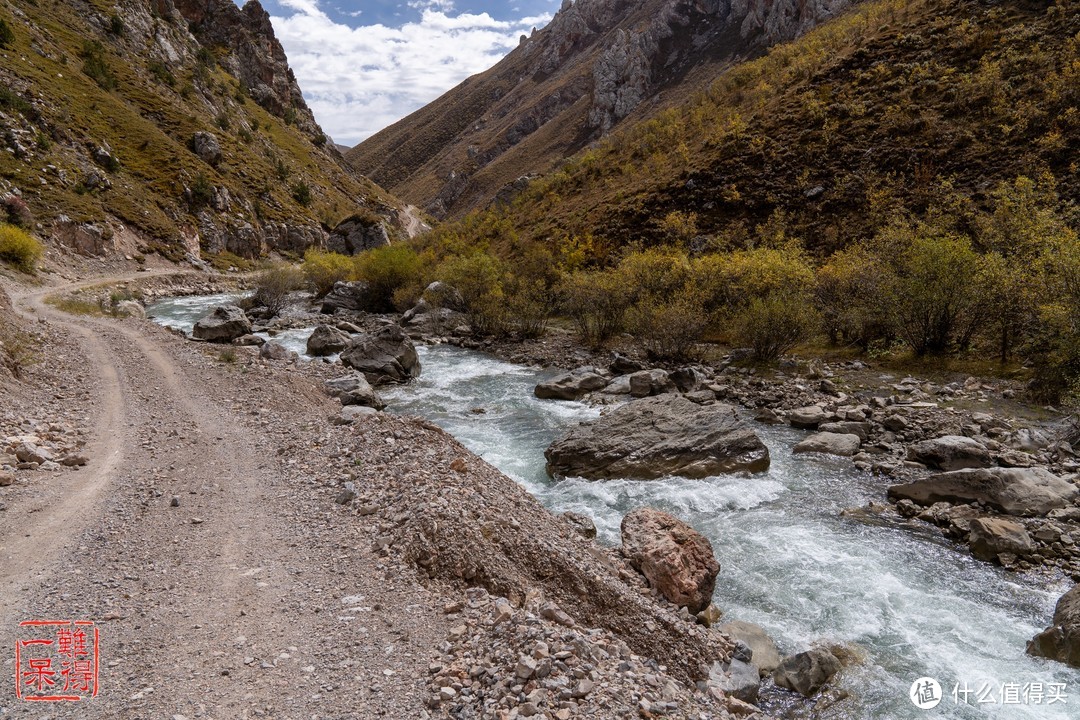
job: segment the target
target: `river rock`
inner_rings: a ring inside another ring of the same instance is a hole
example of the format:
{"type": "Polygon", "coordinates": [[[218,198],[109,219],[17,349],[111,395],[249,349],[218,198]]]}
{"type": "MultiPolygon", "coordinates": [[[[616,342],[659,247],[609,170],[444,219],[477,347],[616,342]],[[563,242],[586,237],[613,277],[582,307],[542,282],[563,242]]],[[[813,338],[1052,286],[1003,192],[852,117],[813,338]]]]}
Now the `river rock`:
{"type": "Polygon", "coordinates": [[[691,613],[701,612],[710,604],[719,567],[708,539],[679,519],[662,511],[647,507],[637,509],[626,515],[621,524],[622,551],[633,567],[643,574],[650,584],[673,604],[687,607],[691,613]]]}
{"type": "Polygon", "coordinates": [[[611,395],[626,395],[630,394],[630,384],[628,375],[624,375],[613,378],[601,391],[602,394],[611,395]]]}
{"type": "Polygon", "coordinates": [[[1080,667],[1080,584],[1077,584],[1059,599],[1055,608],[1052,625],[1034,637],[1027,645],[1027,653],[1034,656],[1044,657],[1068,664],[1074,667],[1080,667]]]}
{"type": "Polygon", "coordinates": [[[306,344],[308,354],[317,357],[326,356],[341,352],[347,346],[351,339],[349,334],[331,326],[323,325],[317,325],[306,344]]]}
{"type": "Polygon", "coordinates": [[[729,662],[723,663],[718,662],[713,664],[709,674],[708,685],[719,689],[726,695],[731,696],[748,703],[757,703],[761,676],[760,670],[755,664],[733,657],[729,662]]]}
{"type": "Polygon", "coordinates": [[[594,539],[597,535],[597,530],[594,522],[589,516],[576,512],[569,511],[562,513],[562,516],[577,533],[588,539],[594,539]]]}
{"type": "Polygon", "coordinates": [[[322,314],[333,314],[339,310],[355,312],[365,311],[369,307],[370,299],[370,289],[367,283],[360,281],[337,281],[331,290],[322,300],[321,310],[322,314]]]}
{"type": "Polygon", "coordinates": [[[977,558],[986,561],[993,560],[1003,553],[1021,556],[1035,552],[1036,546],[1023,525],[1008,519],[983,517],[971,521],[968,542],[973,555],[977,558]]]}
{"type": "Polygon", "coordinates": [[[844,434],[852,434],[858,436],[861,442],[866,442],[869,438],[873,426],[870,422],[848,421],[836,422],[823,423],[816,428],[821,432],[844,434]]]}
{"type": "Polygon", "coordinates": [[[670,475],[698,478],[739,471],[759,472],[769,468],[769,451],[758,437],[738,416],[732,407],[724,404],[699,405],[676,393],[635,400],[607,412],[591,423],[584,423],[553,443],[545,452],[548,473],[554,476],[573,476],[591,479],[629,478],[636,479],[654,479],[670,475]]]}
{"type": "Polygon", "coordinates": [[[676,385],[671,381],[668,372],[662,369],[637,371],[629,376],[630,394],[636,398],[641,398],[676,391],[676,385]]]}
{"type": "Polygon", "coordinates": [[[1054,475],[1043,467],[1029,468],[991,468],[959,470],[935,475],[907,484],[889,487],[888,494],[891,499],[909,499],[922,505],[931,505],[936,502],[967,503],[976,501],[1005,514],[1028,517],[1045,515],[1054,509],[1067,507],[1076,500],[1080,492],[1073,484],[1054,475]]]}
{"type": "Polygon", "coordinates": [[[828,416],[824,409],[818,405],[812,405],[795,409],[789,413],[788,418],[789,424],[793,427],[800,429],[816,429],[819,425],[827,420],[828,416]]]}
{"type": "Polygon", "coordinates": [[[371,386],[363,374],[354,374],[343,377],[325,381],[324,386],[328,394],[339,399],[343,406],[359,406],[370,407],[380,411],[385,405],[381,398],[371,386]]]}
{"type": "Polygon", "coordinates": [[[348,367],[361,371],[373,386],[391,383],[404,383],[420,375],[421,365],[414,345],[399,325],[390,324],[369,333],[365,333],[353,339],[341,354],[341,362],[348,367]]]}
{"type": "Polygon", "coordinates": [[[701,390],[709,380],[698,369],[691,367],[687,367],[676,370],[669,375],[669,379],[675,385],[679,392],[686,393],[690,393],[701,390]]]}
{"type": "Polygon", "coordinates": [[[743,621],[732,621],[722,625],[720,629],[723,633],[734,639],[741,641],[751,650],[751,661],[759,670],[762,677],[772,673],[779,665],[781,661],[778,649],[775,643],[768,635],[763,628],[755,624],[743,621]]]}
{"type": "Polygon", "coordinates": [[[858,435],[827,432],[818,432],[804,439],[793,448],[793,453],[821,453],[849,457],[857,453],[861,445],[861,441],[858,435]]]}
{"type": "Polygon", "coordinates": [[[146,319],[146,311],[142,304],[134,300],[125,300],[117,303],[115,307],[115,313],[119,316],[146,319]]]}
{"type": "Polygon", "coordinates": [[[840,660],[827,649],[823,648],[810,648],[812,649],[784,658],[773,673],[773,679],[776,685],[799,693],[809,698],[828,682],[841,668],[840,660]]]}
{"type": "Polygon", "coordinates": [[[196,322],[193,329],[193,337],[211,342],[228,343],[251,332],[251,323],[241,308],[235,305],[222,305],[216,307],[207,315],[196,322]]]}
{"type": "Polygon", "coordinates": [[[289,349],[279,342],[275,341],[269,341],[261,346],[259,352],[260,357],[267,360],[283,362],[294,362],[299,360],[299,354],[289,349]]]}
{"type": "Polygon", "coordinates": [[[908,448],[908,460],[921,463],[931,468],[949,471],[971,468],[988,468],[992,463],[989,453],[985,447],[975,440],[964,436],[949,435],[916,443],[908,448]]]}
{"type": "Polygon", "coordinates": [[[534,390],[535,397],[543,399],[576,400],[590,392],[602,389],[609,383],[607,378],[594,372],[592,368],[580,368],[570,372],[561,374],[537,385],[534,390]]]}
{"type": "Polygon", "coordinates": [[[613,352],[609,368],[612,373],[616,375],[628,375],[645,369],[645,366],[641,363],[617,352],[613,352]]]}

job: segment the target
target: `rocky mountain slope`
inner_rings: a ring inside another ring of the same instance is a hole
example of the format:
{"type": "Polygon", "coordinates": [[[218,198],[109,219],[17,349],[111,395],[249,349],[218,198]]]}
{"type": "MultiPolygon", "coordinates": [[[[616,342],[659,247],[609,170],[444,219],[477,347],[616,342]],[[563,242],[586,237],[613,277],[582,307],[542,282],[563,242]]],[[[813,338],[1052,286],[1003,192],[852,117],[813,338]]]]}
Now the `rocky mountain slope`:
{"type": "Polygon", "coordinates": [[[372,137],[345,155],[353,166],[392,191],[439,216],[455,216],[484,205],[524,174],[540,172],[610,131],[633,113],[648,114],[706,85],[730,62],[760,54],[767,46],[793,38],[849,7],[850,0],[769,1],[757,0],[566,0],[550,24],[530,37],[522,36],[520,45],[495,67],[466,81],[427,106],[372,137]]]}
{"type": "Polygon", "coordinates": [[[398,214],[400,204],[369,181],[350,171],[311,115],[265,12],[256,0],[240,8],[229,0],[126,0],[122,3],[2,0],[0,15],[8,30],[0,41],[0,195],[22,197],[42,235],[52,235],[60,246],[82,254],[159,252],[174,259],[221,255],[253,258],[270,251],[301,253],[307,246],[324,243],[329,228],[348,216],[358,215],[367,226],[384,225],[393,233],[404,233],[398,214]]]}
{"type": "Polygon", "coordinates": [[[602,258],[632,237],[650,243],[697,238],[722,248],[752,242],[755,228],[774,220],[770,230],[801,238],[809,248],[821,254],[872,235],[899,212],[922,216],[936,208],[971,223],[975,212],[991,207],[997,186],[1025,174],[1062,199],[1076,198],[1080,189],[1075,149],[1080,141],[1080,13],[1076,2],[992,4],[969,0],[903,2],[880,0],[862,3],[792,43],[774,47],[767,56],[732,67],[705,91],[643,122],[627,122],[608,137],[543,177],[526,183],[511,207],[494,210],[478,227],[500,227],[521,237],[556,242],[570,237],[602,258]]]}

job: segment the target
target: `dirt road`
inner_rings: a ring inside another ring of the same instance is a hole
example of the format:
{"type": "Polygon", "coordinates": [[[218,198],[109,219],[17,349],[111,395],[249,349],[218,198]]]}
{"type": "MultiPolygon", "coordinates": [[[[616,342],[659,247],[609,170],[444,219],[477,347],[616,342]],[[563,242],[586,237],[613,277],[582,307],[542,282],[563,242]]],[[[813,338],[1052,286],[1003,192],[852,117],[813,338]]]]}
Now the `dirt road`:
{"type": "MultiPolygon", "coordinates": [[[[6,691],[0,698],[0,717],[159,718],[283,718],[422,717],[422,686],[430,653],[446,630],[430,620],[410,623],[401,610],[409,606],[417,619],[440,617],[433,598],[414,581],[387,578],[376,570],[378,561],[340,515],[331,491],[294,476],[282,450],[293,427],[325,419],[329,406],[310,381],[246,377],[239,369],[212,360],[204,350],[140,321],[63,315],[42,303],[43,292],[16,294],[16,305],[25,315],[43,317],[68,338],[68,350],[82,357],[93,381],[88,408],[93,424],[88,466],[79,471],[35,478],[34,489],[9,503],[0,531],[0,641],[12,649],[18,622],[29,619],[90,619],[100,631],[99,695],[95,700],[63,703],[21,703],[6,691]]],[[[13,653],[4,652],[5,676],[15,676],[13,653]]]]}

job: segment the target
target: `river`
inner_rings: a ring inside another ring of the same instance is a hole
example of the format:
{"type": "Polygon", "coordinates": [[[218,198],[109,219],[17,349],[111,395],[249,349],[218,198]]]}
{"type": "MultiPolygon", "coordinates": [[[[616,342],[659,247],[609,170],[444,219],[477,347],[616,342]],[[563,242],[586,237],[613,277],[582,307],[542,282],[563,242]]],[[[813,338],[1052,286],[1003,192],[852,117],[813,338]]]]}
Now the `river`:
{"type": "MultiPolygon", "coordinates": [[[[551,372],[509,364],[483,354],[448,346],[418,347],[424,369],[419,380],[407,386],[379,389],[392,412],[423,416],[444,428],[469,448],[527,488],[554,512],[573,510],[593,517],[601,543],[618,544],[621,516],[645,504],[672,512],[708,536],[721,566],[714,600],[726,617],[761,624],[778,643],[783,655],[819,642],[847,643],[865,658],[843,671],[836,682],[851,697],[811,716],[838,720],[929,717],[1066,719],[1080,717],[1080,671],[1023,654],[1026,642],[1049,622],[1055,601],[1072,583],[1023,577],[978,561],[930,528],[919,531],[840,517],[840,510],[883,500],[886,481],[855,470],[849,460],[793,455],[791,449],[805,433],[785,427],[756,427],[773,456],[770,471],[752,476],[727,476],[700,480],[612,481],[550,480],[544,470],[544,449],[557,436],[580,421],[598,416],[598,409],[583,403],[535,399],[531,390],[551,372]],[[944,698],[933,710],[919,710],[907,697],[913,681],[923,676],[937,679],[944,698]]],[[[809,712],[803,704],[778,702],[779,692],[767,695],[766,707],[776,713],[809,712]]],[[[182,327],[177,310],[161,303],[149,309],[160,321],[182,327]]],[[[286,343],[301,351],[305,336],[298,331],[286,343]]]]}

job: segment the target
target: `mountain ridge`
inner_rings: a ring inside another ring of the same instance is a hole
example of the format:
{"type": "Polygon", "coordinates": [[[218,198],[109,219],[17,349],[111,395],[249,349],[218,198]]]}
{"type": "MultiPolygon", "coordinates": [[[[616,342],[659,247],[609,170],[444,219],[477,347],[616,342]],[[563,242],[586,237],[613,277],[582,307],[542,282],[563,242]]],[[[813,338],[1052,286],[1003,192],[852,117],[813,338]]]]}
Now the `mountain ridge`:
{"type": "Polygon", "coordinates": [[[733,60],[758,54],[770,44],[795,37],[849,6],[849,0],[780,1],[746,0],[580,0],[575,3],[565,2],[548,26],[521,40],[519,47],[488,71],[471,77],[424,108],[372,136],[345,154],[349,162],[359,171],[439,217],[458,216],[487,203],[523,175],[546,171],[559,161],[595,141],[651,101],[661,106],[700,86],[733,60]]]}

